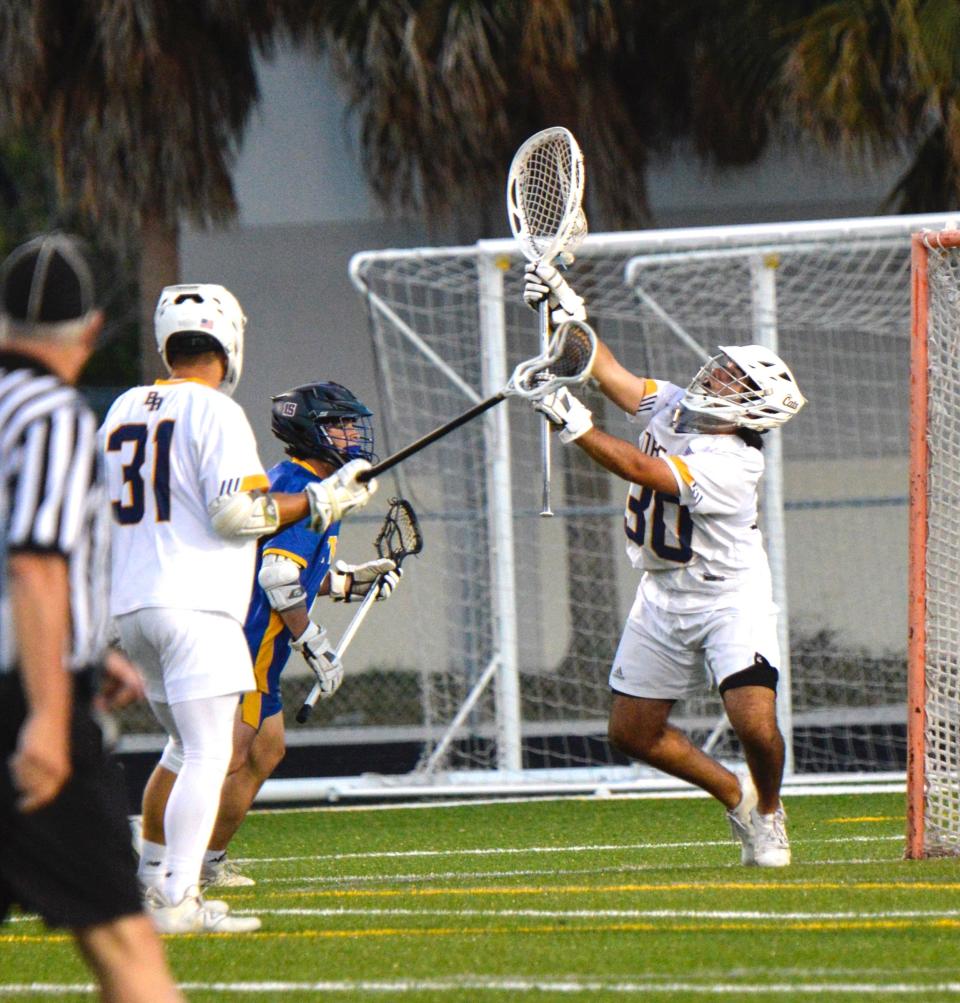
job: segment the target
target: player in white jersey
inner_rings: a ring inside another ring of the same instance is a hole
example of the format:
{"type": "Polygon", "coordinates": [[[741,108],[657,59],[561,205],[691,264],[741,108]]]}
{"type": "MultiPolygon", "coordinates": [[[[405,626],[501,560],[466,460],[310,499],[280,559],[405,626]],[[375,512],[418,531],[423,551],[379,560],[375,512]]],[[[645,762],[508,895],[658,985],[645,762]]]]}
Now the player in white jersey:
{"type": "MultiPolygon", "coordinates": [[[[609,741],[623,753],[703,788],[723,803],[745,865],[780,867],[791,861],[780,794],[785,746],[776,719],[779,649],[769,567],[757,520],[757,487],[764,468],[762,432],[787,422],[806,403],[789,368],[771,350],[755,345],[721,348],[685,388],[631,374],[600,342],[592,374],[602,392],[642,428],[637,446],[594,427],[590,411],[564,388],[534,404],[558,429],[563,443],[575,441],[591,458],[630,483],[625,512],[627,554],[643,574],[609,675],[613,698],[609,722],[609,741]],[[667,720],[675,702],[701,687],[705,668],[718,688],[730,723],[742,746],[749,772],[740,777],[698,748],[667,720]]],[[[554,322],[586,316],[582,300],[552,265],[529,265],[523,298],[534,308],[547,298],[554,322]]]]}
{"type": "MultiPolygon", "coordinates": [[[[257,688],[242,627],[252,590],[257,538],[309,516],[311,528],[320,532],[369,500],[376,482],[360,483],[356,476],[371,465],[359,458],[298,493],[273,493],[257,453],[254,436],[244,412],[229,396],[240,378],[245,318],[235,297],[220,285],[168,286],[161,294],[155,317],[157,346],[172,378],[126,391],[111,407],[100,432],[113,515],[111,613],[115,618],[124,649],[143,669],[149,701],[182,763],[164,814],[167,874],[146,898],[160,932],[242,931],[259,928],[259,920],[228,916],[222,903],[204,903],[197,883],[231,756],[234,714],[239,695],[257,688]]],[[[310,654],[322,659],[331,646],[320,636],[310,654]]]]}

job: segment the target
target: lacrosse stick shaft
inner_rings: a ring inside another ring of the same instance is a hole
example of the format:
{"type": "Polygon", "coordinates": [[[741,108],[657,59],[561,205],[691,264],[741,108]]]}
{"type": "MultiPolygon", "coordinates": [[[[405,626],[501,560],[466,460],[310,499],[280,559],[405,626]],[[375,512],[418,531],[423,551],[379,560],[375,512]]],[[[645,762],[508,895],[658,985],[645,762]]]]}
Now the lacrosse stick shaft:
{"type": "MultiPolygon", "coordinates": [[[[553,517],[553,512],[551,506],[551,454],[550,423],[545,417],[541,425],[542,488],[541,517],[553,517]]],[[[546,352],[550,338],[550,319],[548,302],[544,301],[539,306],[539,322],[541,353],[546,352]]]]}
{"type": "MultiPolygon", "coordinates": [[[[365,596],[360,605],[340,639],[335,650],[336,657],[340,659],[352,641],[357,631],[366,617],[372,604],[376,599],[383,576],[378,576],[365,596]]],[[[319,684],[315,684],[296,715],[297,723],[304,723],[318,700],[321,692],[319,684]]]]}
{"type": "Polygon", "coordinates": [[[366,470],[357,475],[357,480],[364,483],[388,470],[480,415],[505,399],[508,395],[502,391],[497,394],[480,402],[450,421],[434,430],[366,470]]]}

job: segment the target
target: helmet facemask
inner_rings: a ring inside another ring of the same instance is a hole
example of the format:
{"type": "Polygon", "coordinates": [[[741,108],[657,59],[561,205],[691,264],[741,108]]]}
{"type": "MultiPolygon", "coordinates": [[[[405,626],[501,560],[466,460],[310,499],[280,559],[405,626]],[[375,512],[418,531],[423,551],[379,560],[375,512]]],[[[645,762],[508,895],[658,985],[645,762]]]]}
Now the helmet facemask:
{"type": "Polygon", "coordinates": [[[720,352],[705,363],[688,386],[673,416],[673,427],[679,432],[732,432],[739,428],[763,431],[781,426],[803,407],[805,401],[790,370],[771,350],[756,345],[721,347],[720,352]]]}
{"type": "Polygon", "coordinates": [[[314,455],[329,460],[336,458],[335,466],[339,467],[353,459],[364,459],[371,463],[376,461],[372,423],[369,416],[358,416],[349,418],[315,419],[318,453],[314,455]]]}
{"type": "Polygon", "coordinates": [[[316,459],[330,464],[336,469],[353,459],[365,459],[372,463],[376,460],[371,412],[346,388],[331,382],[310,384],[295,388],[273,398],[271,427],[275,436],[285,443],[287,454],[299,459],[316,459]]]}

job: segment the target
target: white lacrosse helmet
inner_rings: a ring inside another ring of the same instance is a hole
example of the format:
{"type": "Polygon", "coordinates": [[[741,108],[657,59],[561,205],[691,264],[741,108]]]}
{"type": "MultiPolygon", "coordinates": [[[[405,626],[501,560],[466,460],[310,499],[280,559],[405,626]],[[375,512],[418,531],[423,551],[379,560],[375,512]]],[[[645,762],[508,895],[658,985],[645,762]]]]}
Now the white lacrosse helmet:
{"type": "Polygon", "coordinates": [[[760,345],[720,346],[719,353],[705,363],[688,386],[673,417],[673,428],[682,432],[731,430],[741,428],[763,431],[782,426],[802,408],[806,402],[790,369],[773,351],[760,345]]]}
{"type": "Polygon", "coordinates": [[[246,318],[236,298],[224,286],[213,284],[183,284],[165,287],[161,292],[154,318],[156,339],[158,350],[169,372],[166,350],[168,341],[175,334],[206,335],[213,339],[225,353],[227,361],[226,373],[219,389],[230,397],[236,388],[241,375],[243,359],[243,341],[246,318]]]}

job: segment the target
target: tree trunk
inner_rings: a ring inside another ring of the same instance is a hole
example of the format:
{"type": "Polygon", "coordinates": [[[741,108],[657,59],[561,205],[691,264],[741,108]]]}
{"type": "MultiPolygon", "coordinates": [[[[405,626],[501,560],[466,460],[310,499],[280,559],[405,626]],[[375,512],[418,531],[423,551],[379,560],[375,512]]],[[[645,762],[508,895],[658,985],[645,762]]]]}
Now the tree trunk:
{"type": "Polygon", "coordinates": [[[141,247],[139,277],[140,301],[140,370],[142,383],[147,384],[167,374],[156,348],[153,319],[155,308],[161,291],[166,285],[176,284],[179,280],[179,227],[175,224],[168,224],[158,215],[144,214],[141,230],[141,247]]]}

